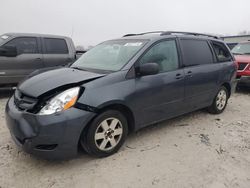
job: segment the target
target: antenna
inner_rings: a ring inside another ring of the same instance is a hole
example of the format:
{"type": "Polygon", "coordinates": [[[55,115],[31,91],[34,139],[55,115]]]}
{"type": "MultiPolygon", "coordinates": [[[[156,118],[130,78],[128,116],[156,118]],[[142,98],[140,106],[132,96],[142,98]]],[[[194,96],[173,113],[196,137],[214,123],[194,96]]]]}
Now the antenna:
{"type": "Polygon", "coordinates": [[[71,38],[73,38],[74,32],[74,28],[72,24],[71,33],[71,38]]]}

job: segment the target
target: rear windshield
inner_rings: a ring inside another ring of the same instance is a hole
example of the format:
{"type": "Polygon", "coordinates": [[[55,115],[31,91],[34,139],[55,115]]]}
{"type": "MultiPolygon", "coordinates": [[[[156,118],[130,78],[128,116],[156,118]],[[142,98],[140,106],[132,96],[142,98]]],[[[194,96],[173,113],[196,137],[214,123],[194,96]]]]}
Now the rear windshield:
{"type": "Polygon", "coordinates": [[[92,69],[101,70],[112,71],[116,71],[120,70],[123,66],[127,64],[130,59],[145,45],[146,41],[144,40],[117,40],[113,41],[108,41],[98,45],[93,48],[81,56],[72,66],[72,67],[76,67],[84,69],[92,69]]]}
{"type": "Polygon", "coordinates": [[[241,43],[243,44],[239,44],[235,46],[232,50],[232,53],[236,55],[250,55],[250,43],[241,43]]]}

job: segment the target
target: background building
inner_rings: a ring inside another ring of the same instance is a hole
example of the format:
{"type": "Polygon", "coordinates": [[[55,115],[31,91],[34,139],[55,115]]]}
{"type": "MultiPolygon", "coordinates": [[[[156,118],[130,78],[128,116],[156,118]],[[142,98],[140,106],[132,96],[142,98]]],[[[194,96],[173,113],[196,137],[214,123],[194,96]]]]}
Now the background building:
{"type": "Polygon", "coordinates": [[[249,41],[250,41],[250,35],[239,35],[235,36],[227,36],[221,37],[228,45],[230,49],[231,49],[240,42],[249,41]]]}

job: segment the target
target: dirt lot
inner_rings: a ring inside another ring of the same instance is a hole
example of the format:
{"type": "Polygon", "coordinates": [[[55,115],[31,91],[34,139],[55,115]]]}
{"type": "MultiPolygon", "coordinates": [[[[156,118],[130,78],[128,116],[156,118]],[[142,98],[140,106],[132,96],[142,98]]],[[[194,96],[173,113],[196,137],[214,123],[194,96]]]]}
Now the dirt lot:
{"type": "Polygon", "coordinates": [[[203,187],[220,188],[228,187],[231,188],[237,187],[244,188],[250,188],[250,90],[244,90],[237,93],[230,99],[229,104],[225,112],[220,115],[211,115],[204,111],[200,111],[190,114],[146,128],[129,136],[129,137],[123,148],[116,154],[110,157],[103,159],[96,159],[83,154],[72,160],[59,162],[50,162],[37,159],[19,150],[12,141],[4,120],[4,110],[5,104],[11,93],[1,91],[0,100],[0,187],[3,188],[29,187],[33,188],[38,187],[103,187],[169,187],[173,188],[178,187],[195,187],[199,188],[203,187]]]}

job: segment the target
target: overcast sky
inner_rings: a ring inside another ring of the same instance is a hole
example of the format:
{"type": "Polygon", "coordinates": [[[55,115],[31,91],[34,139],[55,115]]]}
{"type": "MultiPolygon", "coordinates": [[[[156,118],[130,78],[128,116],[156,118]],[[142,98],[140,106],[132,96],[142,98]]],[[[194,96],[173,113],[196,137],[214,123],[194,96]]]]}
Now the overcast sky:
{"type": "Polygon", "coordinates": [[[55,34],[64,35],[72,37],[76,45],[82,45],[86,47],[89,45],[94,45],[105,40],[119,37],[127,33],[134,33],[157,30],[177,30],[198,32],[213,33],[228,35],[233,35],[244,30],[250,30],[250,0],[155,0],[0,0],[0,34],[11,32],[26,32],[55,34]]]}

